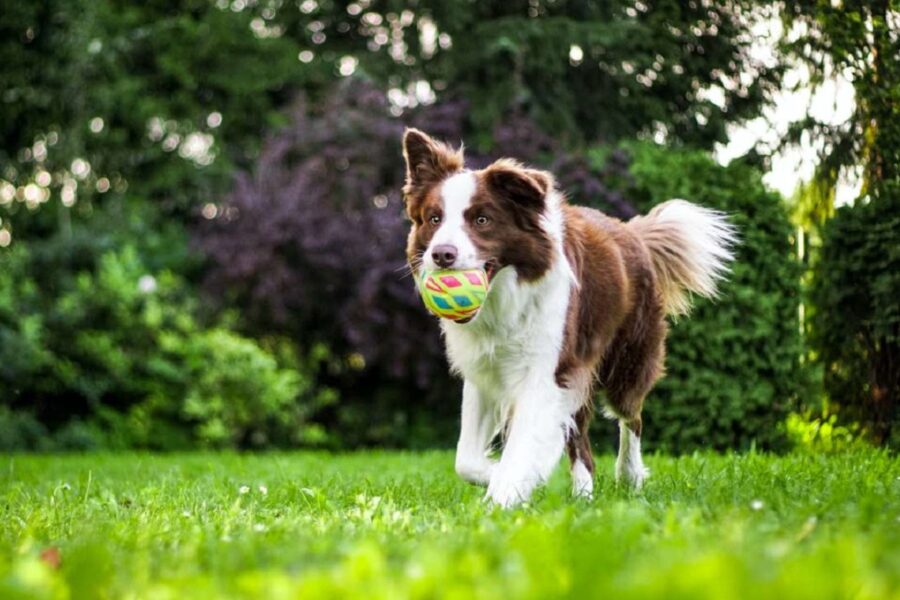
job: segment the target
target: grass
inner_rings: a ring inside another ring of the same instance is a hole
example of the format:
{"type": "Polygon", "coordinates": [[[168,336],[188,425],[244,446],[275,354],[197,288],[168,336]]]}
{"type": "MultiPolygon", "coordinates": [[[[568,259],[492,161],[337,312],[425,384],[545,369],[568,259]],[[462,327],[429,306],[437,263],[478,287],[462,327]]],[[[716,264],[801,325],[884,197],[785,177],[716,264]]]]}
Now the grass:
{"type": "Polygon", "coordinates": [[[642,493],[634,495],[611,484],[612,457],[601,457],[594,501],[571,499],[563,468],[529,506],[510,512],[495,511],[481,503],[482,491],[455,478],[450,453],[366,453],[339,455],[308,453],[249,455],[232,454],[36,456],[0,456],[0,598],[195,598],[218,597],[310,598],[556,597],[665,598],[900,598],[900,458],[871,450],[842,454],[657,456],[647,459],[653,475],[642,493]]]}

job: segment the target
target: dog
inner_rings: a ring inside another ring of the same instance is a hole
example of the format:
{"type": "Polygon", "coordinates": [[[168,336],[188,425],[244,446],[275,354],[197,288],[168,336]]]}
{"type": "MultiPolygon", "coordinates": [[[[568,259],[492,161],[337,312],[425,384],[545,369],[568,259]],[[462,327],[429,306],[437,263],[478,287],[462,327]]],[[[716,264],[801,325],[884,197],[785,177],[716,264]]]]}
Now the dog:
{"type": "Polygon", "coordinates": [[[412,223],[407,245],[407,259],[414,274],[439,269],[485,269],[491,284],[480,312],[468,323],[440,320],[451,369],[463,377],[461,427],[455,461],[456,473],[467,481],[487,486],[486,499],[504,508],[527,501],[535,488],[547,480],[565,450],[570,458],[573,493],[590,498],[593,492],[594,464],[587,430],[593,414],[593,393],[598,385],[605,390],[604,412],[619,423],[619,446],[615,469],[616,480],[639,489],[648,475],[641,456],[642,408],[645,397],[663,373],[668,316],[688,313],[692,293],[715,298],[717,283],[727,274],[737,236],[725,214],[677,199],[660,204],[646,215],[623,222],[593,209],[569,204],[550,173],[526,167],[511,159],[502,159],[481,170],[466,170],[462,152],[415,129],[406,129],[402,142],[407,174],[403,190],[406,212],[412,223]],[[499,461],[490,457],[492,442],[499,433],[505,441],[499,461]]]}

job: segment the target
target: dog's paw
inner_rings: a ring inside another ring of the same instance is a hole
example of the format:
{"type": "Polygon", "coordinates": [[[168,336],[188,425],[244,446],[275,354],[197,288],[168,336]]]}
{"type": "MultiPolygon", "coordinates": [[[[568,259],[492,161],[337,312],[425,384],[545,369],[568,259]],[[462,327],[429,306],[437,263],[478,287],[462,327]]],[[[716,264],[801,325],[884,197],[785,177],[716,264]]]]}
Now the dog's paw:
{"type": "Polygon", "coordinates": [[[496,463],[484,459],[477,461],[466,461],[457,459],[455,467],[456,473],[464,480],[470,483],[487,486],[490,482],[494,471],[496,467],[496,463]]]}
{"type": "Polygon", "coordinates": [[[572,480],[572,492],[574,496],[589,500],[593,498],[593,475],[579,460],[571,470],[572,480]]]}
{"type": "Polygon", "coordinates": [[[485,500],[490,503],[505,509],[514,507],[526,501],[530,494],[530,490],[531,486],[524,482],[518,482],[514,480],[495,475],[491,480],[485,496],[485,500]]]}
{"type": "Polygon", "coordinates": [[[616,479],[617,483],[624,484],[629,486],[636,491],[640,491],[645,481],[650,475],[649,469],[645,467],[642,463],[637,464],[629,463],[622,465],[616,464],[616,479]]]}

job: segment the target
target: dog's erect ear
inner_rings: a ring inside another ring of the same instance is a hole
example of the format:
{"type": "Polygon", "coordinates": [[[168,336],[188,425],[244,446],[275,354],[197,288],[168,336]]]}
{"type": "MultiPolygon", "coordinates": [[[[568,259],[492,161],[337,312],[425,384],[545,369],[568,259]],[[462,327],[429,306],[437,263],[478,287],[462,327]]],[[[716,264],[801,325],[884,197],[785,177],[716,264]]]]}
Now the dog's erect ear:
{"type": "Polygon", "coordinates": [[[533,169],[525,169],[525,173],[536,183],[542,194],[546,198],[547,195],[555,185],[553,176],[549,172],[533,169]]]}
{"type": "Polygon", "coordinates": [[[518,208],[536,212],[543,210],[546,197],[553,185],[552,176],[546,172],[525,168],[516,162],[508,159],[500,159],[487,168],[484,175],[487,184],[494,193],[511,202],[518,208]]]}
{"type": "Polygon", "coordinates": [[[405,131],[403,139],[403,152],[406,163],[406,184],[404,188],[404,195],[408,197],[427,186],[436,183],[451,174],[462,169],[464,162],[462,149],[456,150],[445,144],[435,140],[420,130],[410,128],[405,131]]]}

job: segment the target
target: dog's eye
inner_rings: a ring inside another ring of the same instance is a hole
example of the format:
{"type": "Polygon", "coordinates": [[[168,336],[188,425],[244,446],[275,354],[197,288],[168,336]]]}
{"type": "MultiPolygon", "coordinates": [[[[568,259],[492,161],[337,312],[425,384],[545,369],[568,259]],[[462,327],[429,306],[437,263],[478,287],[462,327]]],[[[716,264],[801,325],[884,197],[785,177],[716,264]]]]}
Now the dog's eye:
{"type": "Polygon", "coordinates": [[[432,215],[429,219],[429,223],[433,225],[439,225],[441,221],[441,217],[438,215],[432,215]]]}
{"type": "Polygon", "coordinates": [[[476,217],[475,221],[476,225],[483,226],[488,225],[486,224],[490,223],[490,218],[484,215],[480,215],[476,217]]]}

